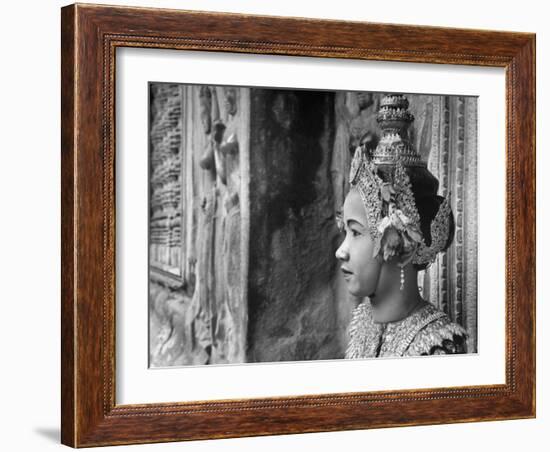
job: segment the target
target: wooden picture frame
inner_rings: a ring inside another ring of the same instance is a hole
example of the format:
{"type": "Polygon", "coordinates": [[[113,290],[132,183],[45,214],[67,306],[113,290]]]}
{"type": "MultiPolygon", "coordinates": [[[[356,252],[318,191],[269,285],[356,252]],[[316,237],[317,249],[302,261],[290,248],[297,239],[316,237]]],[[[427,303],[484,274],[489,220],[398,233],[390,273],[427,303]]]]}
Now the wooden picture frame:
{"type": "Polygon", "coordinates": [[[76,4],[62,8],[62,146],[62,331],[61,358],[62,412],[61,433],[62,443],[76,447],[157,442],[463,422],[535,417],[535,34],[310,19],[76,4]],[[248,399],[130,405],[115,404],[115,105],[115,50],[119,47],[138,47],[338,58],[501,67],[506,69],[506,384],[477,386],[248,399]]]}

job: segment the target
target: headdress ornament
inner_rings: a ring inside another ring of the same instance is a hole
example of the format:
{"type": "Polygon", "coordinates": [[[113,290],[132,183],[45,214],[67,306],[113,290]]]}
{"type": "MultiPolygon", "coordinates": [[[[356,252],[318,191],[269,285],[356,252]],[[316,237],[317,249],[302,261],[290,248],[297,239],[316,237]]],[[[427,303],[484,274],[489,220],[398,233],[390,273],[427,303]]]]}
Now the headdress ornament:
{"type": "Polygon", "coordinates": [[[404,95],[388,95],[382,99],[377,121],[382,129],[383,135],[375,150],[369,150],[362,146],[357,147],[350,169],[350,184],[357,189],[366,208],[371,236],[375,241],[374,256],[380,255],[386,261],[396,256],[405,255],[410,257],[403,265],[411,261],[416,264],[429,264],[435,261],[437,254],[445,249],[449,234],[451,212],[449,198],[444,198],[430,226],[431,244],[427,245],[420,228],[420,218],[406,167],[426,167],[419,154],[408,140],[406,130],[415,119],[408,109],[409,103],[404,95]],[[381,165],[386,166],[392,176],[389,183],[384,181],[378,176],[377,170],[381,165]]]}

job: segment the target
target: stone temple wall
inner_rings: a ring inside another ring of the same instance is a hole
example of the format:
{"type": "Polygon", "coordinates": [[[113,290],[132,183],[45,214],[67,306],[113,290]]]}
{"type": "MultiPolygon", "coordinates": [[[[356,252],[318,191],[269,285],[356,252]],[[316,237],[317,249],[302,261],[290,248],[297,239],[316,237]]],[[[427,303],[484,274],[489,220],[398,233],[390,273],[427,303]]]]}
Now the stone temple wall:
{"type": "Polygon", "coordinates": [[[247,317],[246,284],[248,245],[247,223],[248,207],[248,191],[249,90],[245,88],[150,84],[150,232],[149,345],[150,367],[239,362],[245,362],[247,317]],[[179,244],[166,239],[167,245],[156,243],[164,221],[166,230],[173,231],[176,222],[179,244]],[[170,109],[180,108],[179,122],[175,126],[170,109]],[[174,202],[165,202],[159,210],[157,200],[169,197],[174,202]],[[157,179],[158,168],[165,173],[162,185],[157,179]],[[179,170],[179,178],[170,176],[179,170]],[[157,256],[165,257],[159,263],[157,256]]]}

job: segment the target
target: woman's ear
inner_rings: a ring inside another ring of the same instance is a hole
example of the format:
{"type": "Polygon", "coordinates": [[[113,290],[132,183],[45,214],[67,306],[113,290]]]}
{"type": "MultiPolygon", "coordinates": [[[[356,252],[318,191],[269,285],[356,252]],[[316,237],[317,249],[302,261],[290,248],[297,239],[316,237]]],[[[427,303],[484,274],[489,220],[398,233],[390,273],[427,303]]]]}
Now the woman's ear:
{"type": "Polygon", "coordinates": [[[398,266],[402,268],[404,267],[411,262],[416,252],[416,248],[413,248],[412,250],[407,253],[402,254],[398,257],[396,258],[395,262],[398,266]]]}

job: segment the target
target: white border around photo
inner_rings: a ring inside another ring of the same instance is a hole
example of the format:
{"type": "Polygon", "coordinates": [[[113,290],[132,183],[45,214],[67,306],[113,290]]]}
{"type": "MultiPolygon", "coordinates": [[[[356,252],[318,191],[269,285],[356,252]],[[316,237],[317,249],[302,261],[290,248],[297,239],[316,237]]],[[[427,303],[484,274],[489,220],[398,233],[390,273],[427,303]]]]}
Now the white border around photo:
{"type": "Polygon", "coordinates": [[[116,304],[116,404],[151,403],[301,395],[494,384],[503,384],[505,380],[505,86],[504,69],[461,66],[398,63],[302,57],[294,57],[151,49],[118,48],[116,58],[116,269],[117,281],[116,304]],[[183,367],[148,369],[148,173],[148,85],[150,81],[203,84],[440,94],[479,95],[479,252],[478,323],[479,353],[466,355],[391,359],[312,361],[304,362],[183,367]]]}

